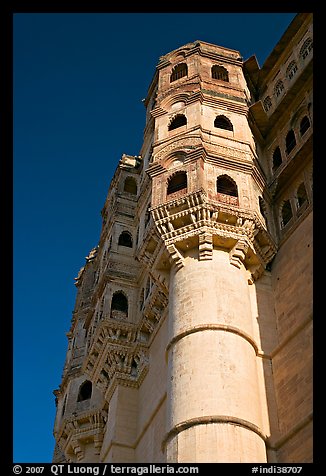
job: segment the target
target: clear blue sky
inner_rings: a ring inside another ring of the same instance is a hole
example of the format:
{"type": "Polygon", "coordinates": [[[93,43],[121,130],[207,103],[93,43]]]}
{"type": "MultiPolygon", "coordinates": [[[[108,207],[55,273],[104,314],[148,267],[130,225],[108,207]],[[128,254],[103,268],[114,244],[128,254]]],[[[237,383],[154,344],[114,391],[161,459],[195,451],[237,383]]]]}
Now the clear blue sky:
{"type": "Polygon", "coordinates": [[[113,173],[122,154],[138,155],[141,147],[145,122],[145,109],[141,100],[146,97],[159,57],[189,42],[200,40],[239,50],[245,60],[255,54],[261,66],[294,17],[295,13],[44,13],[17,13],[14,17],[13,71],[14,115],[13,197],[14,250],[14,334],[13,359],[14,381],[14,415],[13,438],[14,462],[51,462],[54,445],[52,432],[55,415],[54,390],[59,386],[66,353],[68,332],[76,295],[74,281],[89,252],[99,241],[102,209],[113,173]]]}

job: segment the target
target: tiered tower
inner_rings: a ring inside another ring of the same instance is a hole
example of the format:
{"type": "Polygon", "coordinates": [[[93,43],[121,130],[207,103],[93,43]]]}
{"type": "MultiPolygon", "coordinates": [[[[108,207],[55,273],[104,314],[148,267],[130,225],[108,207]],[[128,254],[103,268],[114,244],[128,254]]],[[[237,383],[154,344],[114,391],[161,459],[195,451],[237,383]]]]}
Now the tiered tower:
{"type": "MultiPolygon", "coordinates": [[[[264,169],[267,143],[264,130],[268,117],[257,100],[261,85],[258,80],[257,63],[252,59],[244,63],[239,52],[196,40],[161,57],[145,101],[146,121],[143,146],[139,156],[123,155],[115,172],[102,213],[103,225],[98,246],[92,250],[76,280],[78,291],[71,329],[68,334],[69,345],[62,383],[56,392],[57,414],[54,432],[57,444],[54,461],[119,462],[241,462],[291,461],[291,449],[284,451],[285,431],[280,430],[279,383],[273,374],[273,356],[276,360],[277,379],[281,377],[279,348],[286,346],[279,332],[272,267],[282,242],[275,214],[278,194],[274,181],[264,169]]],[[[303,14],[293,27],[303,44],[302,21],[309,22],[308,14],[303,14]]],[[[297,441],[296,447],[300,460],[309,460],[310,456],[297,441]]],[[[300,368],[295,375],[300,382],[300,368]]]]}

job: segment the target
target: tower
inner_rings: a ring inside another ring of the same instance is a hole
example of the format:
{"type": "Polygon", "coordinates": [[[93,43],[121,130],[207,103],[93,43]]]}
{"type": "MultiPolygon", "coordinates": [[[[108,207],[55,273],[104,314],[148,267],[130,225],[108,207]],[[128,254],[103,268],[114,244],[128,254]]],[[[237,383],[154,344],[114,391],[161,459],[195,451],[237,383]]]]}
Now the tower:
{"type": "MultiPolygon", "coordinates": [[[[286,280],[286,260],[279,245],[285,246],[277,213],[284,213],[284,190],[293,171],[309,170],[311,158],[306,124],[299,153],[306,158],[301,166],[289,159],[283,167],[282,179],[277,182],[269,166],[270,144],[275,142],[276,120],[289,121],[284,103],[268,113],[262,102],[271,79],[252,57],[244,62],[239,52],[202,41],[187,44],[161,57],[145,100],[146,120],[143,145],[139,156],[123,155],[115,172],[102,213],[103,225],[98,246],[92,250],[76,279],[78,289],[62,383],[56,392],[57,412],[54,432],[57,444],[54,461],[123,462],[289,462],[299,454],[300,461],[309,459],[312,454],[304,450],[300,429],[308,430],[309,397],[304,397],[307,422],[295,432],[287,431],[281,400],[282,363],[296,355],[289,343],[294,337],[283,337],[278,327],[282,317],[275,299],[281,294],[277,287],[278,278],[286,280]],[[290,349],[283,357],[281,349],[290,349]]],[[[306,27],[311,20],[308,14],[299,14],[283,38],[284,46],[299,53],[312,32],[306,27]]],[[[297,87],[302,96],[310,99],[309,72],[310,57],[305,57],[297,87]]],[[[296,225],[298,230],[310,218],[311,194],[300,188],[299,197],[306,210],[296,225]]],[[[269,58],[269,70],[277,69],[284,58],[275,54],[269,58]]],[[[289,363],[290,374],[298,381],[305,372],[289,363]]],[[[299,277],[293,284],[294,294],[301,288],[299,277]]],[[[305,108],[302,103],[298,120],[303,121],[305,108]]],[[[294,334],[308,330],[300,323],[294,334]]]]}
{"type": "Polygon", "coordinates": [[[169,283],[169,323],[167,348],[168,370],[167,397],[167,434],[164,441],[168,461],[208,461],[219,462],[242,461],[266,461],[265,432],[263,417],[266,402],[261,399],[259,388],[259,375],[257,329],[252,318],[249,287],[261,274],[274,255],[276,248],[259,205],[264,189],[264,181],[256,156],[254,140],[247,118],[250,95],[242,70],[242,59],[239,52],[196,41],[179,49],[162,58],[158,68],[156,100],[152,113],[155,119],[153,153],[149,171],[153,183],[152,202],[153,218],[172,261],[169,283]],[[198,448],[197,440],[209,442],[198,448]],[[239,456],[239,445],[244,453],[239,456]]]}

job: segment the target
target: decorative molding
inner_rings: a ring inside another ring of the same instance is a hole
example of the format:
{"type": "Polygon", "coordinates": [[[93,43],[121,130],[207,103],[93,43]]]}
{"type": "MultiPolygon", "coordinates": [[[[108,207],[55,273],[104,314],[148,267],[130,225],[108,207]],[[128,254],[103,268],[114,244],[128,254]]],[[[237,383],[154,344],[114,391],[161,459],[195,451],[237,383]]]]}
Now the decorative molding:
{"type": "Polygon", "coordinates": [[[213,415],[209,416],[203,416],[189,419],[174,426],[166,435],[163,440],[162,445],[162,449],[164,452],[168,441],[175,437],[181,432],[190,428],[194,426],[200,425],[215,424],[230,424],[242,427],[257,434],[264,442],[267,440],[267,437],[258,426],[246,420],[237,417],[225,415],[213,415]]]}

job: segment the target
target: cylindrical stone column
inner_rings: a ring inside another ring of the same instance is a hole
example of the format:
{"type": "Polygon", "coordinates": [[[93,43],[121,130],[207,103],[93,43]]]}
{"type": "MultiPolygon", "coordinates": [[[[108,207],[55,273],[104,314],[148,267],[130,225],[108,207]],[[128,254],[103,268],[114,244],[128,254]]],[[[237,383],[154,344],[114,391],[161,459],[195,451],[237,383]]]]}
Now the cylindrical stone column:
{"type": "Polygon", "coordinates": [[[260,400],[256,362],[256,353],[257,347],[252,336],[252,317],[247,278],[243,265],[238,268],[230,263],[228,252],[221,250],[213,250],[212,259],[200,261],[194,256],[185,257],[182,268],[172,267],[170,281],[168,364],[168,426],[165,441],[168,462],[266,462],[266,452],[264,436],[261,430],[260,400]]]}

